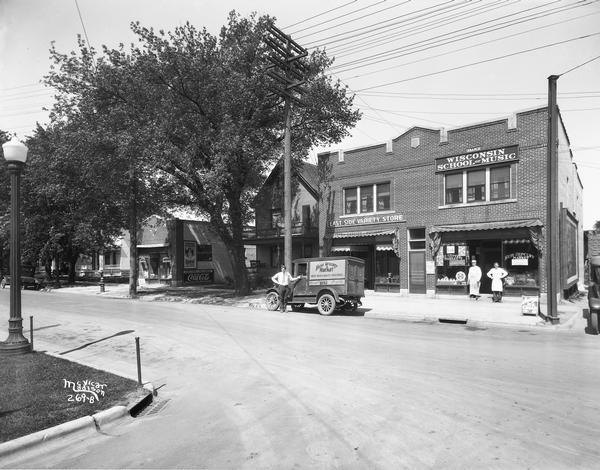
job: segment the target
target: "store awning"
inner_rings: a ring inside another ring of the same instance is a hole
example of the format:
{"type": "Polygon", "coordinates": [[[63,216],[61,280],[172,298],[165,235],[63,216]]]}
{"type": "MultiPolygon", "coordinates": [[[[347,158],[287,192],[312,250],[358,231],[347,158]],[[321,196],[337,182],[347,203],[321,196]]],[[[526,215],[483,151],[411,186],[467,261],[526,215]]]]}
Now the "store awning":
{"type": "Polygon", "coordinates": [[[349,246],[332,246],[331,249],[332,252],[349,252],[351,251],[351,247],[349,246]]]}
{"type": "Polygon", "coordinates": [[[394,229],[380,229],[378,230],[359,231],[347,232],[336,232],[333,234],[333,238],[350,238],[365,237],[369,237],[383,235],[394,235],[394,229]]]}
{"type": "Polygon", "coordinates": [[[477,223],[463,224],[447,225],[433,226],[430,231],[430,233],[437,232],[450,232],[465,231],[488,230],[495,230],[521,228],[540,227],[544,224],[538,219],[525,219],[521,220],[515,220],[491,222],[477,223]]]}
{"type": "Polygon", "coordinates": [[[169,244],[167,243],[159,243],[157,244],[147,244],[137,245],[137,248],[140,249],[145,249],[160,248],[164,248],[169,246],[169,244]]]}
{"type": "Polygon", "coordinates": [[[377,245],[376,247],[376,251],[393,251],[394,249],[392,245],[390,244],[388,245],[377,245]]]}

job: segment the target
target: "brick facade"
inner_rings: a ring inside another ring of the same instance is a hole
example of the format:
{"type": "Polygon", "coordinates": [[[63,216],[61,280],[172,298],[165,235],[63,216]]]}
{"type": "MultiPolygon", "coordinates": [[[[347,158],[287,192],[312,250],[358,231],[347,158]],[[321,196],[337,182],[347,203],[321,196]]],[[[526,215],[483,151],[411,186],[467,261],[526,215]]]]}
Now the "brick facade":
{"type": "MultiPolygon", "coordinates": [[[[516,119],[505,119],[444,131],[413,127],[390,143],[343,151],[343,162],[338,152],[319,154],[319,164],[329,172],[328,192],[324,194],[320,206],[319,235],[321,254],[327,255],[339,244],[354,246],[365,245],[380,246],[396,239],[398,247],[400,292],[409,292],[409,238],[411,228],[424,228],[427,235],[437,226],[474,224],[469,230],[476,230],[476,224],[494,223],[501,221],[539,221],[544,228],[546,224],[546,172],[548,115],[546,107],[516,114],[516,119]],[[436,159],[464,154],[471,151],[485,151],[517,145],[518,160],[510,163],[510,197],[495,201],[479,202],[460,205],[444,204],[444,172],[436,172],[436,159]],[[344,215],[344,188],[390,182],[391,189],[390,211],[377,218],[348,217],[344,215]],[[387,222],[384,217],[389,214],[401,215],[403,220],[387,222]]],[[[559,138],[559,201],[572,218],[582,220],[582,187],[570,154],[568,139],[563,126],[559,138]]],[[[511,231],[494,230],[478,232],[484,240],[496,236],[498,240],[529,237],[527,227],[516,227],[511,231]]],[[[545,267],[543,254],[538,257],[538,287],[545,292],[545,267]]],[[[578,273],[583,272],[583,233],[579,222],[578,233],[578,273]]],[[[426,276],[426,291],[432,293],[436,288],[436,273],[426,276]]],[[[428,245],[425,255],[426,261],[433,261],[432,253],[428,245]]],[[[474,239],[475,232],[468,234],[474,239]]]]}

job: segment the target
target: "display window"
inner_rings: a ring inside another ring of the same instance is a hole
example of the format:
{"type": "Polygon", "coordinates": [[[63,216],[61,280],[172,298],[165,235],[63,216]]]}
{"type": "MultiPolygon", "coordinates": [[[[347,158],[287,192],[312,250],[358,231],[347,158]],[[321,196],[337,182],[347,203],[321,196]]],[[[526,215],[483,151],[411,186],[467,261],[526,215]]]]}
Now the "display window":
{"type": "Polygon", "coordinates": [[[440,248],[436,257],[437,279],[437,285],[466,285],[467,279],[467,275],[469,264],[469,247],[465,244],[443,244],[440,248]]]}
{"type": "Polygon", "coordinates": [[[516,241],[507,240],[503,243],[504,247],[504,269],[509,273],[505,280],[505,286],[524,287],[538,287],[538,254],[532,243],[526,240],[516,241]]]}

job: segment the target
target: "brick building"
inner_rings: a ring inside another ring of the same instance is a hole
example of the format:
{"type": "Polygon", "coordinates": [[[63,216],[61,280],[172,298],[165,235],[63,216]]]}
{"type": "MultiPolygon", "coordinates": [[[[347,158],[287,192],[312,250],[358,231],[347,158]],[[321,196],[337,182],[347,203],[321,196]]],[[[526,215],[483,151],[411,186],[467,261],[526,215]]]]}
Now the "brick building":
{"type": "MultiPolygon", "coordinates": [[[[321,255],[345,253],[362,258],[366,263],[366,288],[403,293],[444,293],[467,294],[466,276],[471,259],[476,259],[484,272],[481,292],[490,292],[490,281],[485,274],[496,261],[509,272],[505,290],[507,295],[545,293],[546,171],[548,114],[546,107],[518,113],[507,118],[445,131],[414,127],[388,143],[343,151],[322,153],[318,157],[322,172],[323,195],[320,204],[319,239],[321,255]]],[[[562,290],[575,290],[583,272],[582,188],[572,157],[569,140],[561,119],[559,134],[560,268],[562,290]]]]}

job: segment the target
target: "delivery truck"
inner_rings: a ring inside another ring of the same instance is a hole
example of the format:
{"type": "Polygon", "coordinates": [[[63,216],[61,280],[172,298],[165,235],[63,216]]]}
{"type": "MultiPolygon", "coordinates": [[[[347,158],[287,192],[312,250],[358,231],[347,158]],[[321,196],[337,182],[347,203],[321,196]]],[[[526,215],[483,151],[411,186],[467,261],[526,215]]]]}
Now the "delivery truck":
{"type": "MultiPolygon", "coordinates": [[[[346,256],[340,257],[301,258],[293,261],[292,275],[299,278],[291,287],[291,293],[287,303],[296,311],[307,304],[311,305],[316,304],[320,315],[330,315],[337,310],[346,310],[355,311],[361,304],[361,299],[364,295],[364,276],[365,268],[363,259],[346,256]]],[[[266,302],[268,310],[277,310],[280,305],[278,290],[274,287],[267,291],[266,302]]]]}

